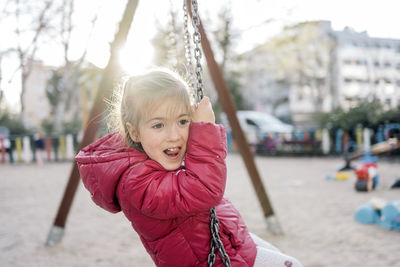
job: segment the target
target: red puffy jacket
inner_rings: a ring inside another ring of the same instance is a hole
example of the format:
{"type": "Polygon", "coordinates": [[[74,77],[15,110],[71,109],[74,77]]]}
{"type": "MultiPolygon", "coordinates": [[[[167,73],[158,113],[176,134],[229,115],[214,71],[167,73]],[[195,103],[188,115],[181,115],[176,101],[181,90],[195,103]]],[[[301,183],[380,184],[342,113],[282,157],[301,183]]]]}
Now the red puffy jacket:
{"type": "MultiPolygon", "coordinates": [[[[85,187],[90,191],[93,201],[102,208],[114,213],[122,210],[140,237],[143,244],[157,266],[207,266],[207,257],[210,251],[209,209],[216,206],[216,212],[220,223],[219,232],[223,244],[233,266],[253,266],[257,250],[239,213],[229,201],[223,197],[226,180],[226,141],[225,130],[223,126],[210,123],[191,123],[186,155],[184,165],[176,171],[167,171],[158,163],[150,159],[143,153],[135,149],[126,146],[122,136],[116,133],[110,134],[81,150],[76,158],[81,176],[85,187]]],[[[224,266],[219,255],[216,250],[217,258],[214,266],[224,266]]]]}

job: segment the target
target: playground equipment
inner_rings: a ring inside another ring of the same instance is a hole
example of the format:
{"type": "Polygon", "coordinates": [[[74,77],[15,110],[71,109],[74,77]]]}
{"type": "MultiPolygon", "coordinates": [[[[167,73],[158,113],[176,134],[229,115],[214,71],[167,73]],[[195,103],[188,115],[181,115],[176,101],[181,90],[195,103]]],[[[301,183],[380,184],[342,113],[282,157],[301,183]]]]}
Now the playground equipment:
{"type": "Polygon", "coordinates": [[[392,230],[392,229],[400,231],[400,200],[388,202],[382,199],[373,198],[369,202],[362,205],[358,208],[354,216],[355,220],[360,223],[365,224],[377,224],[385,229],[392,230]]]}
{"type": "Polygon", "coordinates": [[[355,172],[357,177],[357,180],[355,184],[355,189],[358,191],[370,191],[375,188],[378,184],[379,179],[378,175],[377,166],[377,157],[371,156],[367,156],[362,158],[361,159],[362,164],[354,169],[355,172]]]}
{"type": "MultiPolygon", "coordinates": [[[[398,139],[399,138],[390,138],[386,141],[384,141],[371,146],[371,150],[369,151],[369,155],[372,156],[378,155],[387,152],[395,150],[400,148],[400,143],[398,139]]],[[[353,169],[355,168],[351,166],[351,162],[364,156],[368,153],[368,151],[360,150],[353,153],[354,154],[346,153],[345,154],[345,166],[340,169],[340,171],[344,170],[353,169]]]]}
{"type": "MultiPolygon", "coordinates": [[[[383,135],[383,131],[381,127],[379,127],[378,132],[378,140],[381,141],[374,145],[369,148],[369,143],[370,141],[368,137],[365,141],[368,145],[364,145],[364,148],[357,151],[353,152],[354,147],[351,142],[346,141],[346,146],[347,148],[344,154],[345,158],[345,166],[339,170],[355,169],[350,165],[353,160],[363,157],[367,155],[369,156],[373,156],[392,151],[400,148],[400,124],[396,123],[386,124],[384,132],[384,138],[383,135]],[[385,137],[387,141],[383,141],[384,140],[385,137]]],[[[364,134],[367,137],[370,135],[364,134]]],[[[367,131],[364,132],[367,133],[367,131]]]]}
{"type": "Polygon", "coordinates": [[[343,171],[351,169],[354,169],[357,179],[355,185],[355,189],[358,191],[362,191],[366,192],[370,191],[375,188],[378,184],[379,180],[377,169],[377,159],[376,155],[394,150],[400,148],[400,141],[396,138],[389,138],[388,140],[374,145],[372,146],[370,151],[357,151],[353,154],[349,155],[345,158],[346,164],[338,171],[343,171]],[[351,161],[361,158],[361,165],[355,168],[350,165],[351,161]]]}
{"type": "Polygon", "coordinates": [[[400,188],[400,178],[396,180],[395,180],[391,186],[389,187],[392,189],[396,188],[400,188]]]}
{"type": "Polygon", "coordinates": [[[334,174],[328,174],[326,177],[327,180],[341,180],[339,181],[348,180],[350,177],[350,172],[346,171],[339,171],[334,174]]]}
{"type": "Polygon", "coordinates": [[[377,169],[377,159],[376,155],[395,150],[400,148],[399,134],[400,130],[400,124],[390,124],[386,126],[385,133],[387,140],[378,143],[370,147],[368,130],[363,132],[366,140],[367,145],[364,145],[364,148],[354,152],[353,151],[357,147],[361,147],[361,129],[358,129],[357,137],[359,145],[356,147],[354,142],[347,142],[346,146],[345,157],[345,165],[337,171],[339,172],[354,169],[357,179],[355,185],[355,189],[358,191],[370,191],[378,185],[379,179],[377,169]],[[361,158],[361,165],[355,168],[351,166],[351,161],[361,158]]]}

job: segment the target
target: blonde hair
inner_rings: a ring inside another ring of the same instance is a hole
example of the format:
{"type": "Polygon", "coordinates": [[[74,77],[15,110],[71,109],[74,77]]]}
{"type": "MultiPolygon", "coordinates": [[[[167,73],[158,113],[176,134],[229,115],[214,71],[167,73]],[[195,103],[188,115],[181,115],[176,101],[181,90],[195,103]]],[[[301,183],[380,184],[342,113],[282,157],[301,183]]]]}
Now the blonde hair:
{"type": "Polygon", "coordinates": [[[120,131],[124,137],[127,145],[143,151],[140,143],[135,143],[131,138],[128,130],[126,124],[129,123],[137,130],[143,121],[145,121],[157,108],[161,102],[173,100],[174,102],[182,104],[189,115],[191,110],[191,104],[188,85],[179,75],[167,69],[157,68],[149,71],[142,75],[129,77],[117,93],[111,102],[112,108],[111,127],[120,131]]]}

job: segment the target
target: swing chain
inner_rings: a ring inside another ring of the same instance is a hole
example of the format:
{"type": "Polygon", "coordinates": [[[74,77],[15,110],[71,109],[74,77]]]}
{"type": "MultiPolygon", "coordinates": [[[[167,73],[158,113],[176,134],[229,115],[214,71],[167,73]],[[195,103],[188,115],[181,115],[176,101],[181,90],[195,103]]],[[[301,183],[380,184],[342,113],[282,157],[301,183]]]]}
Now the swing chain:
{"type": "Polygon", "coordinates": [[[215,250],[218,248],[222,261],[225,265],[226,267],[230,267],[231,266],[230,261],[230,259],[225,250],[222,242],[219,235],[219,221],[216,215],[215,208],[215,207],[211,209],[210,210],[210,228],[212,237],[210,242],[211,248],[211,250],[208,256],[208,266],[210,267],[215,263],[216,257],[215,250]]]}
{"type": "Polygon", "coordinates": [[[193,41],[195,46],[194,51],[194,57],[196,60],[196,67],[195,71],[197,80],[197,89],[196,93],[197,99],[197,103],[201,102],[200,101],[203,97],[204,96],[203,91],[203,85],[202,74],[203,70],[201,64],[202,53],[201,50],[200,45],[201,39],[201,35],[199,31],[200,21],[200,19],[198,11],[198,5],[197,0],[191,0],[192,22],[193,27],[194,31],[193,36],[193,41]]]}
{"type": "Polygon", "coordinates": [[[191,93],[192,96],[195,101],[197,101],[197,97],[195,93],[194,92],[195,88],[195,84],[196,82],[194,78],[194,72],[192,59],[192,55],[191,48],[192,50],[191,43],[191,39],[188,26],[189,19],[187,5],[187,1],[183,0],[184,21],[184,30],[185,54],[187,66],[187,68],[189,75],[188,79],[190,83],[191,93]]]}
{"type": "MultiPolygon", "coordinates": [[[[195,45],[194,52],[194,56],[196,60],[196,70],[197,86],[195,96],[196,103],[199,103],[203,96],[203,89],[202,72],[203,70],[200,61],[201,61],[202,53],[200,48],[201,36],[199,31],[200,19],[198,12],[198,5],[197,0],[191,0],[192,24],[194,30],[193,37],[193,41],[195,45]]],[[[231,267],[230,260],[225,250],[219,235],[219,221],[216,214],[215,207],[210,209],[210,230],[211,234],[210,245],[210,252],[207,259],[208,265],[210,267],[215,263],[216,259],[215,251],[218,249],[222,260],[226,267],[231,267]]],[[[184,1],[183,7],[184,15],[184,29],[185,51],[186,59],[191,77],[190,78],[192,88],[194,91],[193,72],[192,55],[191,53],[190,36],[188,28],[188,10],[186,0],[182,0],[184,1]]]]}

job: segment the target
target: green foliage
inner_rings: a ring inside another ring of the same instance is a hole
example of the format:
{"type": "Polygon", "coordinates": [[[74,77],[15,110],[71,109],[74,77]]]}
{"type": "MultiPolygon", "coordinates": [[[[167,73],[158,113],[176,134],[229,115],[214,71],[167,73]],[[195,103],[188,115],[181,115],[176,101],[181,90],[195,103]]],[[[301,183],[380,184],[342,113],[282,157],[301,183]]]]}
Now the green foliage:
{"type": "Polygon", "coordinates": [[[367,127],[373,129],[377,129],[379,125],[383,125],[386,123],[400,123],[400,106],[395,109],[384,111],[382,104],[376,99],[370,102],[366,101],[362,102],[357,106],[346,111],[340,108],[338,108],[331,112],[318,115],[316,119],[318,124],[321,128],[327,127],[331,129],[336,129],[340,128],[346,131],[349,131],[353,129],[358,125],[362,125],[363,127],[367,127]]]}
{"type": "Polygon", "coordinates": [[[59,101],[60,93],[60,85],[62,77],[62,75],[59,70],[53,70],[50,78],[47,84],[46,91],[46,95],[50,105],[51,105],[51,113],[54,113],[54,111],[59,101]]]}
{"type": "Polygon", "coordinates": [[[53,130],[53,126],[54,124],[52,120],[48,118],[47,118],[43,120],[42,119],[41,126],[42,128],[47,135],[50,135],[51,134],[53,130]]]}
{"type": "MultiPolygon", "coordinates": [[[[62,126],[60,131],[65,134],[68,133],[78,133],[81,127],[81,113],[88,112],[87,109],[88,103],[92,102],[94,98],[101,79],[103,70],[90,63],[83,63],[82,65],[73,65],[73,71],[77,71],[77,77],[72,90],[68,93],[66,97],[64,118],[62,118],[62,126]],[[77,98],[86,104],[84,110],[83,110],[81,105],[77,102],[77,98]],[[65,117],[72,118],[66,121],[65,117]]],[[[56,112],[58,104],[60,104],[63,87],[62,78],[64,69],[63,67],[52,71],[46,87],[46,96],[51,109],[48,117],[41,122],[41,128],[48,134],[53,134],[55,129],[56,112]]]]}
{"type": "Polygon", "coordinates": [[[226,80],[227,86],[229,89],[237,109],[240,110],[245,108],[244,101],[243,97],[240,91],[241,85],[239,81],[240,73],[236,72],[231,72],[229,76],[228,76],[226,80]]]}
{"type": "Polygon", "coordinates": [[[379,120],[382,124],[385,123],[400,123],[400,105],[395,109],[389,110],[379,115],[379,120]]]}
{"type": "Polygon", "coordinates": [[[24,124],[19,120],[19,116],[12,114],[7,110],[1,113],[0,116],[0,125],[3,126],[7,127],[9,130],[11,135],[29,134],[30,132],[29,130],[25,128],[24,124]]]}
{"type": "Polygon", "coordinates": [[[80,119],[75,117],[75,119],[73,121],[63,122],[63,133],[66,134],[71,134],[78,133],[80,131],[81,127],[81,123],[82,123],[80,119]]]}
{"type": "MultiPolygon", "coordinates": [[[[63,129],[62,134],[74,134],[79,132],[81,128],[81,122],[80,118],[75,117],[74,120],[70,121],[64,121],[63,124],[63,129]]],[[[53,122],[51,119],[46,118],[41,122],[41,126],[44,131],[47,135],[51,135],[53,132],[54,123],[53,122]]]]}
{"type": "MultiPolygon", "coordinates": [[[[227,86],[229,90],[233,101],[237,110],[241,110],[246,108],[244,99],[240,91],[241,87],[241,85],[239,81],[240,75],[240,74],[241,73],[232,71],[232,72],[226,75],[225,76],[225,81],[227,86]]],[[[213,108],[217,121],[219,121],[219,117],[221,112],[223,111],[222,108],[220,101],[218,101],[214,103],[213,108]]]]}

